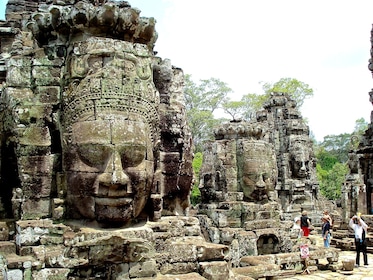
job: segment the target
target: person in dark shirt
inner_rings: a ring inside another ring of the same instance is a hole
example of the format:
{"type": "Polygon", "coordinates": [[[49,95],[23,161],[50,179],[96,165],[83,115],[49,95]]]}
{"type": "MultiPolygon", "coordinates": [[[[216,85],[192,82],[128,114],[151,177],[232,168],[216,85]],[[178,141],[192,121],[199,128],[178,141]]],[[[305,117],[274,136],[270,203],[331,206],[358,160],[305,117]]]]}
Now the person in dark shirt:
{"type": "Polygon", "coordinates": [[[330,246],[330,241],[331,237],[330,232],[330,226],[329,217],[325,215],[322,218],[322,223],[323,221],[322,228],[322,235],[324,242],[324,246],[325,248],[329,248],[330,246]]]}
{"type": "Polygon", "coordinates": [[[301,229],[303,230],[303,234],[305,237],[309,236],[310,231],[311,221],[308,217],[307,215],[307,211],[303,211],[302,213],[301,220],[301,229]]]}

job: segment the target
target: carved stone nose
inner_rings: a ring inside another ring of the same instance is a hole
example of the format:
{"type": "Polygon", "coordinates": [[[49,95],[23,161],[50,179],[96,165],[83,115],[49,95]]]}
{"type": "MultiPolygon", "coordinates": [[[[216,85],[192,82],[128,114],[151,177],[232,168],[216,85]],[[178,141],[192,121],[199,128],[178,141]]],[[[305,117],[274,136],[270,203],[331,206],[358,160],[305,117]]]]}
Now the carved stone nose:
{"type": "Polygon", "coordinates": [[[256,183],[256,187],[260,188],[264,188],[266,185],[264,181],[262,176],[259,176],[259,178],[257,182],[256,183]]]}
{"type": "Polygon", "coordinates": [[[104,171],[102,174],[98,175],[98,179],[99,183],[104,185],[109,186],[113,189],[117,189],[121,191],[125,190],[127,194],[132,192],[130,179],[123,169],[121,159],[119,153],[115,150],[108,161],[104,171]]]}
{"type": "Polygon", "coordinates": [[[302,171],[306,171],[306,167],[304,162],[302,162],[302,165],[300,169],[302,171]]]}

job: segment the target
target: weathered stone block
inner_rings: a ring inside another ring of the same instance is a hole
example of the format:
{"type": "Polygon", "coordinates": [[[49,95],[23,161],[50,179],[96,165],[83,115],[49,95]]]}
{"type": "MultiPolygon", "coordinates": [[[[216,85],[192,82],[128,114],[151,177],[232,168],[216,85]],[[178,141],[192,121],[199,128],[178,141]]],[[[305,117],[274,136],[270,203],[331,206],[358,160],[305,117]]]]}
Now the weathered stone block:
{"type": "Polygon", "coordinates": [[[172,239],[166,240],[165,244],[164,245],[164,251],[167,256],[166,258],[170,263],[191,262],[196,262],[197,260],[197,247],[194,245],[192,245],[188,242],[184,242],[181,238],[181,240],[172,238],[174,239],[172,239]]]}
{"type": "Polygon", "coordinates": [[[0,241],[0,250],[1,254],[15,254],[16,252],[16,246],[14,242],[12,241],[0,241]]]}
{"type": "Polygon", "coordinates": [[[226,246],[221,244],[216,244],[205,242],[201,242],[203,243],[194,243],[192,244],[197,244],[198,257],[198,261],[203,261],[220,260],[224,260],[228,258],[229,250],[230,249],[226,246]]]}
{"type": "Polygon", "coordinates": [[[33,92],[30,88],[23,88],[9,87],[5,89],[5,94],[9,96],[8,97],[14,100],[17,104],[21,103],[23,105],[29,105],[34,103],[35,101],[35,96],[33,92]]]}
{"type": "Polygon", "coordinates": [[[66,268],[44,268],[42,269],[37,271],[33,271],[32,274],[32,279],[36,279],[55,280],[62,280],[67,279],[70,270],[66,268]]]}
{"type": "Polygon", "coordinates": [[[18,280],[23,279],[23,270],[19,269],[8,269],[8,271],[6,273],[6,278],[4,279],[13,280],[18,280]]]}
{"type": "Polygon", "coordinates": [[[15,57],[11,58],[7,61],[7,68],[8,66],[6,81],[7,85],[13,87],[30,87],[31,85],[31,62],[29,58],[27,57],[20,57],[14,58],[15,57]]]}
{"type": "MultiPolygon", "coordinates": [[[[29,256],[21,256],[14,254],[10,254],[5,256],[7,264],[7,268],[10,269],[22,269],[24,268],[24,264],[27,263],[35,261],[35,260],[33,257],[29,256]]],[[[22,279],[21,277],[20,279],[22,279]]]]}
{"type": "Polygon", "coordinates": [[[38,199],[28,199],[26,200],[21,204],[22,218],[26,220],[30,220],[34,219],[43,218],[50,216],[50,199],[48,198],[42,198],[38,199]]]}
{"type": "Polygon", "coordinates": [[[47,104],[58,104],[60,101],[60,87],[56,86],[38,86],[37,88],[36,86],[35,92],[40,103],[47,104]]]}
{"type": "Polygon", "coordinates": [[[243,192],[234,192],[230,191],[226,193],[226,201],[243,201],[243,192]]]}
{"type": "Polygon", "coordinates": [[[150,277],[154,277],[157,273],[157,264],[155,260],[150,260],[148,261],[142,262],[130,263],[130,265],[129,274],[131,278],[150,277]]]}
{"type": "Polygon", "coordinates": [[[180,153],[176,152],[170,152],[164,153],[166,152],[161,152],[160,155],[160,159],[161,169],[163,173],[177,175],[179,171],[180,167],[180,153]]]}
{"type": "Polygon", "coordinates": [[[198,271],[198,263],[196,262],[191,262],[171,263],[166,263],[168,262],[160,264],[160,265],[159,271],[163,274],[183,274],[190,273],[196,271],[198,271]]]}
{"type": "Polygon", "coordinates": [[[197,273],[190,273],[186,274],[175,274],[177,275],[172,274],[162,275],[158,275],[156,278],[156,280],[176,280],[174,279],[183,280],[206,280],[206,278],[197,273]]]}
{"type": "Polygon", "coordinates": [[[29,126],[31,127],[29,127],[22,131],[21,130],[19,131],[23,133],[19,135],[19,143],[22,145],[43,146],[50,146],[51,144],[51,138],[50,133],[48,127],[29,126]]]}
{"type": "Polygon", "coordinates": [[[34,123],[41,122],[41,120],[45,120],[51,121],[52,110],[52,106],[48,104],[35,104],[33,105],[23,105],[21,108],[20,106],[15,109],[16,115],[17,113],[18,120],[17,120],[19,123],[32,125],[34,123]]]}
{"type": "Polygon", "coordinates": [[[7,223],[8,222],[0,221],[0,222],[0,241],[5,241],[9,240],[9,227],[7,223]]]}
{"type": "Polygon", "coordinates": [[[224,244],[230,244],[236,237],[237,239],[237,235],[244,230],[241,228],[222,228],[221,230],[220,228],[221,243],[224,244]]]}
{"type": "Polygon", "coordinates": [[[35,80],[35,84],[38,86],[46,86],[59,85],[61,77],[61,68],[57,67],[39,66],[36,66],[32,67],[32,76],[35,80]]]}
{"type": "Polygon", "coordinates": [[[52,176],[41,176],[36,175],[31,177],[31,176],[27,174],[23,174],[21,178],[22,179],[21,183],[24,197],[28,199],[28,198],[35,199],[46,198],[50,197],[51,193],[51,190],[52,176]]]}
{"type": "Polygon", "coordinates": [[[52,221],[48,220],[29,220],[27,221],[17,221],[16,224],[16,243],[18,246],[37,245],[39,244],[41,236],[49,234],[49,229],[52,225],[52,221]]]}
{"type": "Polygon", "coordinates": [[[280,222],[279,220],[269,219],[267,220],[259,220],[249,221],[245,223],[245,230],[250,231],[260,229],[264,229],[276,227],[274,228],[280,228],[280,222]]]}
{"type": "Polygon", "coordinates": [[[125,262],[136,262],[141,260],[145,261],[151,259],[154,255],[154,249],[151,243],[149,244],[148,240],[142,239],[128,238],[116,235],[109,235],[94,239],[86,240],[74,244],[75,250],[79,255],[88,253],[90,265],[99,265],[103,263],[119,264],[125,262]]]}
{"type": "Polygon", "coordinates": [[[42,156],[23,156],[19,157],[18,165],[22,167],[21,168],[22,174],[43,175],[51,175],[53,171],[54,163],[55,159],[55,155],[44,155],[42,156]]]}
{"type": "Polygon", "coordinates": [[[257,240],[257,236],[254,232],[250,231],[240,231],[237,235],[237,239],[239,244],[240,256],[253,256],[258,255],[257,240]]]}
{"type": "Polygon", "coordinates": [[[33,58],[32,61],[32,66],[56,66],[60,67],[63,65],[64,61],[62,58],[56,58],[50,59],[46,56],[45,55],[43,51],[43,54],[33,58]]]}
{"type": "Polygon", "coordinates": [[[219,262],[216,261],[212,262],[201,262],[199,263],[202,276],[210,280],[224,280],[229,279],[229,269],[230,271],[229,264],[226,262],[219,262]]]}

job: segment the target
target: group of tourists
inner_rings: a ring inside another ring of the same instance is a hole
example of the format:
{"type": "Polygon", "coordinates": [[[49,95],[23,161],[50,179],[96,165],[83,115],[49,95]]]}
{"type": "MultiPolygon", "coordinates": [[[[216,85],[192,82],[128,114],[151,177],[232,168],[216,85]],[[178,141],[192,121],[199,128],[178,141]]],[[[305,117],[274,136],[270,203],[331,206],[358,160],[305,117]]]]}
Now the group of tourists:
{"type": "Polygon", "coordinates": [[[310,233],[312,227],[311,220],[307,215],[307,211],[303,211],[300,217],[296,217],[294,220],[294,224],[293,229],[297,230],[298,232],[298,237],[303,237],[301,236],[308,237],[310,233]]]}
{"type": "MultiPolygon", "coordinates": [[[[356,252],[356,262],[355,266],[358,267],[360,266],[360,253],[364,254],[363,255],[364,266],[367,267],[368,265],[367,250],[367,242],[366,238],[368,226],[360,216],[360,212],[358,215],[354,215],[349,222],[349,228],[353,229],[354,233],[356,252]]],[[[294,224],[293,229],[298,230],[298,237],[308,237],[312,228],[311,219],[307,215],[307,211],[303,211],[300,217],[296,217],[294,220],[294,224]]],[[[333,221],[331,216],[329,214],[328,210],[324,210],[322,218],[321,235],[323,239],[323,243],[325,248],[330,248],[330,243],[332,231],[332,225],[333,221]]]]}

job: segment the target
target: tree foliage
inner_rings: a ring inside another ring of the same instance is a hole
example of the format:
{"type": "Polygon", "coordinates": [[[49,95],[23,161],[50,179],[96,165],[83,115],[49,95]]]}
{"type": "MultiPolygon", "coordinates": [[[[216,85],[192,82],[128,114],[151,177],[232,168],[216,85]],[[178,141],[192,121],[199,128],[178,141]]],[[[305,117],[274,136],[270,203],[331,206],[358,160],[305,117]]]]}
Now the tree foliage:
{"type": "Polygon", "coordinates": [[[321,168],[320,164],[317,164],[316,168],[317,170],[317,177],[319,181],[321,194],[322,194],[329,199],[334,200],[341,198],[341,187],[345,180],[345,178],[348,173],[348,169],[347,164],[343,164],[337,161],[330,170],[326,170],[321,168]]]}
{"type": "Polygon", "coordinates": [[[225,102],[222,105],[224,112],[231,116],[232,118],[232,120],[237,120],[241,118],[245,113],[245,102],[241,100],[239,101],[233,101],[229,100],[225,102]]]}
{"type": "Polygon", "coordinates": [[[334,135],[329,135],[325,136],[323,141],[320,145],[326,151],[337,159],[338,162],[343,163],[347,162],[348,158],[348,153],[350,149],[350,145],[351,135],[350,133],[342,133],[344,134],[334,135]]]}
{"type": "Polygon", "coordinates": [[[199,187],[199,174],[202,164],[203,156],[201,152],[197,152],[194,156],[193,162],[192,163],[194,175],[194,181],[191,194],[191,201],[192,205],[196,205],[196,204],[200,203],[201,199],[201,195],[198,185],[199,187]]]}
{"type": "Polygon", "coordinates": [[[264,83],[262,86],[264,91],[268,96],[272,92],[277,92],[288,93],[296,102],[298,109],[303,105],[305,100],[313,96],[313,89],[309,87],[309,85],[296,79],[292,78],[281,78],[280,80],[274,83],[264,83]]]}
{"type": "Polygon", "coordinates": [[[322,143],[315,145],[317,164],[317,177],[319,181],[321,193],[330,199],[339,199],[341,194],[341,187],[349,171],[347,162],[348,160],[348,154],[351,149],[356,149],[359,142],[359,136],[361,136],[368,127],[368,123],[362,118],[355,121],[354,133],[345,133],[337,135],[326,135],[322,143]],[[354,138],[358,138],[355,141],[354,138]]]}
{"type": "Polygon", "coordinates": [[[211,78],[207,80],[200,80],[198,84],[193,82],[190,75],[186,75],[185,78],[184,90],[186,101],[186,107],[188,123],[191,130],[196,151],[202,151],[202,145],[204,140],[213,139],[213,127],[222,121],[214,117],[214,111],[222,106],[220,105],[225,101],[228,94],[232,91],[227,84],[215,78],[211,78]]]}
{"type": "Polygon", "coordinates": [[[313,89],[310,88],[309,85],[296,79],[292,78],[283,78],[278,81],[274,83],[264,83],[262,86],[264,94],[260,94],[250,93],[243,95],[239,101],[232,101],[229,99],[227,99],[222,103],[222,107],[225,113],[229,114],[234,120],[241,118],[247,120],[253,119],[257,111],[263,107],[264,102],[268,100],[272,92],[281,92],[289,94],[297,103],[298,108],[302,106],[305,100],[313,95],[313,89]]]}

